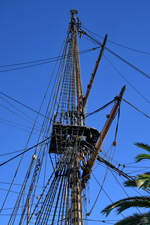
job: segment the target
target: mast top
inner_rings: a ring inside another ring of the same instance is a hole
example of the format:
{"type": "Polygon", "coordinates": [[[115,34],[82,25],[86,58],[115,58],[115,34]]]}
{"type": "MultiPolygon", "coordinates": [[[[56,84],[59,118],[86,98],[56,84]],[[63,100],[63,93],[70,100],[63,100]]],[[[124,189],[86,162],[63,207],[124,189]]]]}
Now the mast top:
{"type": "Polygon", "coordinates": [[[73,18],[74,16],[75,18],[75,14],[78,14],[78,10],[73,9],[71,10],[70,11],[70,12],[73,18]]]}

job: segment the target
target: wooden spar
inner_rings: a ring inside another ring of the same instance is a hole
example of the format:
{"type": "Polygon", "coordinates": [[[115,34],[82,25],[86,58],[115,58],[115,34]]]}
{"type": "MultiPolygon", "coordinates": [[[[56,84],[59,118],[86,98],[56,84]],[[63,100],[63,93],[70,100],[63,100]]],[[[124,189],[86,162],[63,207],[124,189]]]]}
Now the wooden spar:
{"type": "Polygon", "coordinates": [[[29,221],[30,211],[30,199],[28,199],[28,203],[27,216],[27,225],[29,225],[29,221]]]}
{"type": "Polygon", "coordinates": [[[102,45],[100,50],[99,55],[97,60],[92,74],[91,77],[89,84],[88,84],[86,93],[83,100],[83,107],[85,107],[88,99],[88,97],[90,93],[94,80],[98,67],[103,54],[107,39],[107,34],[106,34],[102,45]]]}
{"type": "Polygon", "coordinates": [[[110,114],[108,119],[107,120],[103,129],[96,143],[94,152],[93,153],[90,159],[88,160],[86,165],[84,169],[83,170],[81,185],[83,189],[85,187],[85,183],[87,182],[90,177],[91,172],[100,151],[103,144],[105,138],[111,125],[114,118],[116,114],[118,108],[119,108],[122,97],[124,93],[126,87],[124,86],[121,91],[119,96],[117,97],[117,101],[114,106],[110,114]]]}
{"type": "MultiPolygon", "coordinates": [[[[80,174],[79,168],[80,162],[80,154],[78,154],[77,153],[75,162],[74,162],[72,170],[73,170],[72,174],[71,189],[71,224],[74,225],[83,225],[82,210],[81,190],[81,182],[79,174],[80,174]]],[[[75,63],[75,79],[77,91],[77,103],[80,111],[82,111],[82,90],[80,78],[79,56],[78,53],[77,33],[77,26],[75,18],[75,14],[77,14],[77,10],[71,10],[72,17],[71,20],[72,31],[73,45],[73,51],[75,63]]],[[[77,146],[74,147],[74,152],[77,152],[78,150],[77,146]]]]}
{"type": "Polygon", "coordinates": [[[77,25],[75,21],[75,14],[77,14],[77,10],[71,10],[72,17],[71,20],[72,28],[73,44],[73,51],[75,62],[75,76],[77,91],[77,100],[80,111],[82,111],[81,105],[82,101],[82,90],[80,74],[79,56],[78,44],[77,39],[77,25]]]}
{"type": "MultiPolygon", "coordinates": [[[[80,171],[76,168],[73,169],[72,178],[72,182],[71,186],[72,190],[71,195],[71,203],[72,201],[71,208],[71,224],[74,225],[83,225],[82,209],[81,188],[81,183],[79,175],[80,171]]],[[[76,159],[78,160],[77,164],[81,163],[80,162],[79,157],[76,159]]],[[[77,166],[78,168],[78,165],[77,166]]]]}
{"type": "Polygon", "coordinates": [[[79,62],[78,50],[77,39],[76,34],[75,32],[74,43],[74,53],[75,59],[76,73],[77,88],[77,93],[78,103],[79,107],[81,105],[82,97],[82,93],[81,89],[82,90],[80,77],[79,62]]]}

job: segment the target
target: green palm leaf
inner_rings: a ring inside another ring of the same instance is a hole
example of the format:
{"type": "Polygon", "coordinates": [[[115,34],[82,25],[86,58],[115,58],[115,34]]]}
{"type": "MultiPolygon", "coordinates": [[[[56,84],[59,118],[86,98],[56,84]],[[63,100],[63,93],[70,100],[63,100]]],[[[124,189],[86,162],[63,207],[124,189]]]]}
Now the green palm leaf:
{"type": "Polygon", "coordinates": [[[146,154],[140,154],[136,156],[136,162],[140,162],[141,160],[150,159],[150,155],[146,154]]]}
{"type": "Polygon", "coordinates": [[[139,207],[150,208],[150,197],[145,196],[139,197],[140,196],[136,196],[134,197],[126,198],[118,201],[106,207],[102,212],[104,215],[105,213],[107,217],[111,211],[116,208],[118,213],[118,214],[127,209],[133,207],[139,207]]]}
{"type": "Polygon", "coordinates": [[[128,180],[124,182],[124,186],[127,187],[137,187],[136,181],[134,180],[128,180]]]}
{"type": "Polygon", "coordinates": [[[145,213],[141,215],[135,214],[132,216],[130,216],[114,224],[117,225],[138,225],[136,224],[149,225],[150,223],[150,212],[146,213],[145,213]]]}
{"type": "MultiPolygon", "coordinates": [[[[149,208],[150,208],[150,197],[144,196],[138,197],[140,196],[134,196],[136,197],[131,197],[122,199],[106,207],[102,212],[104,214],[107,216],[108,216],[110,212],[114,209],[116,209],[118,214],[126,210],[127,209],[134,207],[149,208]]],[[[133,214],[135,215],[126,218],[122,220],[115,224],[116,225],[150,225],[150,212],[148,213],[143,214],[137,215],[139,214],[133,214]]],[[[140,174],[135,177],[135,180],[126,181],[125,184],[126,187],[133,187],[146,188],[150,187],[150,172],[148,172],[146,173],[140,174]]],[[[140,154],[136,157],[136,161],[139,162],[145,159],[150,159],[150,154],[140,154]]],[[[150,146],[142,143],[136,143],[136,147],[137,146],[145,150],[150,153],[150,146]]]]}
{"type": "Polygon", "coordinates": [[[137,176],[135,180],[129,180],[124,182],[124,186],[127,187],[133,187],[146,188],[150,187],[150,173],[147,173],[138,175],[137,176]]]}
{"type": "Polygon", "coordinates": [[[142,143],[135,143],[135,145],[149,152],[150,152],[150,146],[146,144],[142,143]]]}

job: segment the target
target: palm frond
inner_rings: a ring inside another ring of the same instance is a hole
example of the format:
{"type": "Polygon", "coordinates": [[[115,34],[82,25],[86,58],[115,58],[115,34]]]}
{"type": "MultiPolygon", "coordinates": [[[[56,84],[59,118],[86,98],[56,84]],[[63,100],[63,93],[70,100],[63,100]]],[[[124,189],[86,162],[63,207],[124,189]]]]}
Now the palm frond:
{"type": "Polygon", "coordinates": [[[150,152],[150,146],[146,144],[142,143],[135,143],[135,145],[149,152],[150,152]]]}
{"type": "Polygon", "coordinates": [[[150,197],[144,196],[138,197],[140,196],[136,196],[134,197],[126,198],[118,201],[106,207],[102,212],[104,215],[105,213],[107,217],[111,211],[116,208],[118,213],[118,214],[127,209],[133,207],[139,207],[150,208],[150,197]]]}
{"type": "Polygon", "coordinates": [[[128,180],[124,182],[124,186],[127,187],[137,187],[136,181],[132,180],[128,180]]]}
{"type": "Polygon", "coordinates": [[[146,189],[150,187],[150,181],[148,181],[146,180],[142,185],[141,187],[146,189]]]}
{"type": "Polygon", "coordinates": [[[117,225],[138,225],[136,224],[149,225],[150,223],[150,212],[142,214],[138,215],[140,214],[135,214],[132,216],[130,216],[114,224],[117,225]]]}
{"type": "Polygon", "coordinates": [[[140,162],[141,160],[150,159],[150,155],[146,154],[140,154],[136,156],[136,162],[140,162]]]}
{"type": "Polygon", "coordinates": [[[123,202],[119,205],[118,206],[117,210],[118,214],[119,214],[127,209],[134,207],[134,208],[137,207],[146,208],[150,208],[150,198],[149,201],[145,200],[141,199],[143,200],[136,199],[131,201],[129,200],[128,200],[124,202],[123,202]]]}
{"type": "Polygon", "coordinates": [[[149,173],[146,173],[138,175],[137,180],[136,178],[136,183],[138,187],[143,188],[148,188],[150,185],[150,174],[149,173]]]}
{"type": "Polygon", "coordinates": [[[124,186],[127,187],[133,187],[146,188],[150,187],[150,174],[148,171],[147,173],[136,175],[138,176],[134,179],[136,180],[129,180],[124,182],[124,186]]]}
{"type": "MultiPolygon", "coordinates": [[[[150,208],[150,197],[146,196],[137,196],[133,197],[125,198],[113,203],[106,207],[102,212],[104,214],[107,216],[108,216],[113,209],[116,209],[118,214],[119,214],[125,210],[130,208],[137,207],[146,208],[150,208]]],[[[126,218],[116,223],[115,225],[138,225],[136,224],[145,225],[150,225],[150,212],[148,213],[143,214],[137,215],[139,214],[133,214],[135,215],[126,218]]],[[[145,173],[141,174],[140,174],[136,176],[135,180],[126,181],[125,183],[124,183],[126,187],[133,187],[146,188],[150,187],[150,172],[145,173]]],[[[136,162],[139,162],[145,159],[150,159],[150,154],[138,154],[136,158],[136,162]]],[[[135,145],[145,150],[150,153],[150,146],[142,143],[136,143],[135,145]]]]}

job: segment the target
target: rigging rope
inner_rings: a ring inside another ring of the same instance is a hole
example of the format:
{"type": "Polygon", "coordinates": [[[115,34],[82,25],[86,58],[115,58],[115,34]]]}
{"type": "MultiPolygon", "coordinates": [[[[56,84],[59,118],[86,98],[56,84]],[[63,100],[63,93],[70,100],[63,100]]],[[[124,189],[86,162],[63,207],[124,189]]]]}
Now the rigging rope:
{"type": "Polygon", "coordinates": [[[140,73],[147,78],[150,79],[150,75],[144,72],[136,66],[125,59],[110,49],[106,47],[104,48],[113,55],[120,59],[120,60],[135,70],[140,73]]]}
{"type": "Polygon", "coordinates": [[[15,156],[0,164],[0,167],[13,160],[17,158],[27,152],[35,148],[36,147],[37,147],[42,144],[46,142],[46,141],[50,139],[50,137],[49,137],[44,140],[35,145],[30,147],[24,151],[19,154],[18,154],[15,156]]]}
{"type": "MultiPolygon", "coordinates": [[[[145,51],[133,48],[122,44],[112,40],[108,40],[108,42],[120,47],[133,51],[137,53],[148,55],[150,55],[150,52],[145,51]]],[[[84,26],[82,26],[83,28],[84,29],[90,33],[95,35],[96,36],[101,38],[104,39],[104,36],[98,34],[92,31],[91,31],[84,26]]]]}
{"type": "Polygon", "coordinates": [[[14,107],[13,106],[13,105],[9,103],[9,105],[10,105],[12,109],[11,109],[8,107],[2,104],[0,104],[0,107],[4,108],[4,109],[13,114],[20,118],[29,123],[30,121],[30,125],[33,121],[33,119],[32,119],[24,113],[23,115],[23,112],[14,107]],[[17,111],[14,111],[15,108],[17,111]]]}
{"type": "MultiPolygon", "coordinates": [[[[29,175],[30,175],[33,164],[33,160],[31,160],[31,163],[28,170],[23,183],[16,202],[11,216],[9,220],[9,225],[12,224],[14,224],[15,219],[18,209],[19,206],[25,189],[29,175]]],[[[38,117],[39,119],[39,114],[43,105],[44,102],[50,86],[51,82],[53,76],[51,76],[51,78],[49,82],[48,86],[45,93],[41,104],[39,110],[38,114],[36,116],[36,120],[35,118],[34,124],[27,141],[26,147],[27,147],[32,134],[33,134],[33,131],[35,127],[38,117]]],[[[18,172],[21,162],[22,162],[24,153],[23,153],[21,158],[19,162],[19,164],[17,168],[14,176],[9,189],[11,189],[12,186],[15,178],[18,172]]],[[[9,192],[8,192],[4,201],[3,207],[7,199],[9,192]]],[[[54,74],[55,73],[51,74],[54,75],[54,74]]],[[[36,154],[36,149],[35,152],[36,154]]]]}
{"type": "MultiPolygon", "coordinates": [[[[2,70],[0,70],[0,72],[7,72],[19,70],[24,69],[30,68],[42,65],[51,63],[63,60],[64,58],[63,56],[59,56],[57,57],[49,58],[41,60],[37,60],[21,63],[12,64],[4,65],[0,65],[0,67],[10,67],[22,65],[31,64],[31,65],[24,66],[18,67],[2,70]],[[37,63],[38,62],[40,63],[37,63]]],[[[89,52],[94,51],[99,48],[100,48],[99,46],[97,47],[91,48],[86,50],[80,51],[79,54],[84,54],[89,52]]]]}
{"type": "MultiPolygon", "coordinates": [[[[129,198],[129,196],[123,185],[122,185],[116,176],[112,171],[110,171],[116,182],[117,183],[118,183],[125,195],[129,198]]],[[[140,209],[137,207],[136,208],[139,213],[141,213],[140,209]]]]}
{"type": "Polygon", "coordinates": [[[123,76],[123,75],[114,64],[115,63],[111,63],[113,62],[107,57],[106,56],[104,53],[104,58],[107,60],[114,70],[118,73],[121,78],[127,82],[127,85],[128,83],[130,87],[140,96],[148,103],[150,104],[150,100],[141,93],[132,83],[127,80],[125,76],[123,76]]]}
{"type": "MultiPolygon", "coordinates": [[[[105,49],[110,53],[121,60],[123,62],[138,72],[147,78],[150,79],[150,75],[144,72],[136,66],[125,59],[110,49],[105,46],[105,49]]],[[[102,43],[97,40],[93,37],[89,35],[89,34],[82,30],[81,33],[85,35],[93,41],[100,45],[102,48],[102,43]]]]}
{"type": "Polygon", "coordinates": [[[147,114],[138,108],[128,101],[126,99],[122,98],[122,100],[133,108],[137,111],[143,115],[147,118],[150,119],[150,115],[147,114]]]}
{"type": "MultiPolygon", "coordinates": [[[[28,132],[29,133],[31,129],[31,127],[23,125],[24,124],[16,123],[10,120],[6,120],[5,118],[1,118],[0,116],[0,123],[3,123],[7,125],[7,126],[11,126],[12,127],[17,128],[25,132],[28,132]]],[[[9,153],[4,153],[6,154],[0,154],[0,157],[5,155],[9,155],[9,153]]],[[[36,131],[40,130],[37,128],[35,128],[35,133],[33,134],[36,134],[36,131]]]]}
{"type": "MultiPolygon", "coordinates": [[[[59,205],[62,206],[64,200],[65,203],[65,195],[67,192],[69,201],[69,187],[64,192],[65,186],[66,188],[65,183],[66,177],[65,173],[61,173],[62,171],[62,167],[67,164],[67,153],[65,153],[64,156],[55,156],[58,167],[55,168],[59,170],[57,171],[54,170],[55,174],[54,181],[51,185],[49,190],[46,195],[45,200],[38,215],[36,220],[36,224],[45,225],[48,223],[49,217],[51,211],[53,206],[55,205],[55,212],[57,208],[59,208],[58,215],[59,213],[57,224],[58,222],[61,214],[61,210],[63,210],[62,216],[63,214],[68,215],[69,213],[69,208],[70,207],[66,208],[66,212],[64,214],[64,207],[58,207],[59,205]],[[61,199],[57,198],[57,202],[55,201],[55,197],[57,194],[57,192],[60,198],[61,199]],[[56,177],[57,172],[60,172],[59,176],[56,177]],[[62,189],[62,187],[63,183],[64,185],[62,189]],[[60,183],[61,180],[61,185],[60,183]]],[[[51,124],[53,120],[56,107],[58,105],[57,102],[62,93],[59,92],[63,91],[64,96],[63,101],[65,98],[65,92],[69,87],[71,92],[71,90],[70,86],[66,88],[65,85],[68,85],[68,83],[64,84],[64,86],[61,86],[61,82],[63,78],[61,77],[62,78],[58,78],[57,87],[54,87],[55,93],[51,95],[52,99],[52,103],[50,106],[50,100],[48,105],[46,114],[45,119],[43,123],[40,135],[38,140],[40,140],[41,136],[45,136],[47,137],[51,130],[51,124]],[[50,119],[49,123],[47,123],[46,118],[48,114],[50,119]]],[[[36,185],[37,185],[44,156],[45,149],[40,148],[39,159],[41,163],[36,180],[34,176],[35,175],[36,165],[34,171],[33,176],[31,179],[31,183],[30,188],[31,188],[33,184],[35,187],[33,195],[30,189],[27,196],[27,200],[31,195],[32,194],[32,198],[33,200],[36,189],[36,185]]],[[[87,114],[87,117],[103,109],[114,101],[115,99],[114,100],[102,107],[95,111],[91,113],[87,114]]],[[[25,202],[24,207],[24,208],[22,212],[20,223],[21,224],[24,216],[27,209],[27,206],[25,202]]],[[[16,214],[15,215],[16,217],[18,208],[21,200],[21,197],[19,197],[16,203],[16,208],[14,208],[16,214]]],[[[26,186],[28,177],[26,177],[26,178],[23,185],[24,189],[21,190],[20,195],[22,194],[26,186]]],[[[64,71],[65,57],[63,59],[63,64],[59,71],[64,71]]],[[[73,160],[74,159],[77,153],[75,148],[72,156],[73,160]]],[[[55,213],[53,215],[53,220],[52,222],[54,225],[55,221],[55,213]]],[[[28,151],[32,149],[29,148],[27,150],[22,153],[20,153],[23,154],[28,151]]],[[[67,147],[66,143],[61,143],[62,147],[63,145],[64,144],[66,148],[67,147]]],[[[42,143],[40,142],[34,147],[38,147],[38,145],[42,143]]],[[[48,138],[41,142],[47,141],[48,138]]],[[[63,112],[63,106],[61,109],[63,113],[65,110],[63,112]]],[[[16,156],[14,158],[18,157],[20,154],[16,156]]],[[[66,166],[64,170],[69,167],[66,166]]],[[[68,65],[69,63],[69,57],[68,59],[68,65]]],[[[66,73],[70,70],[67,68],[68,69],[66,73]]],[[[76,136],[79,136],[79,134],[77,131],[78,135],[76,136]]],[[[45,100],[45,96],[44,94],[44,98],[45,100]]],[[[68,182],[69,184],[69,180],[68,178],[68,182]]],[[[31,170],[28,171],[31,172],[31,170]]],[[[35,152],[37,151],[36,149],[35,152]]]]}
{"type": "Polygon", "coordinates": [[[28,109],[33,112],[38,114],[39,113],[39,115],[43,116],[44,117],[46,116],[44,115],[41,113],[40,113],[36,110],[29,106],[21,102],[13,97],[12,97],[5,93],[1,91],[0,90],[0,95],[2,95],[16,103],[28,109]]]}
{"type": "MultiPolygon", "coordinates": [[[[147,114],[138,108],[128,101],[123,98],[122,99],[122,100],[133,108],[137,111],[142,114],[147,118],[150,119],[150,115],[147,114]]],[[[88,117],[102,110],[108,106],[109,105],[113,103],[116,99],[115,97],[114,99],[105,105],[92,112],[87,114],[86,117],[88,117]]]]}
{"type": "Polygon", "coordinates": [[[116,99],[114,97],[114,99],[103,106],[92,112],[87,114],[86,117],[86,118],[104,109],[115,101],[116,99]]]}
{"type": "Polygon", "coordinates": [[[56,57],[48,58],[36,60],[27,61],[27,62],[16,63],[10,64],[0,65],[0,68],[7,67],[20,66],[20,65],[33,64],[39,62],[47,61],[60,59],[61,57],[62,56],[58,56],[56,57]]]}
{"type": "MultiPolygon", "coordinates": [[[[103,188],[106,178],[108,174],[108,169],[107,167],[102,181],[102,183],[100,189],[93,204],[90,210],[90,211],[85,215],[90,216],[92,212],[95,207],[99,197],[103,188]]],[[[92,174],[93,174],[93,173],[92,172],[92,174]]]]}

